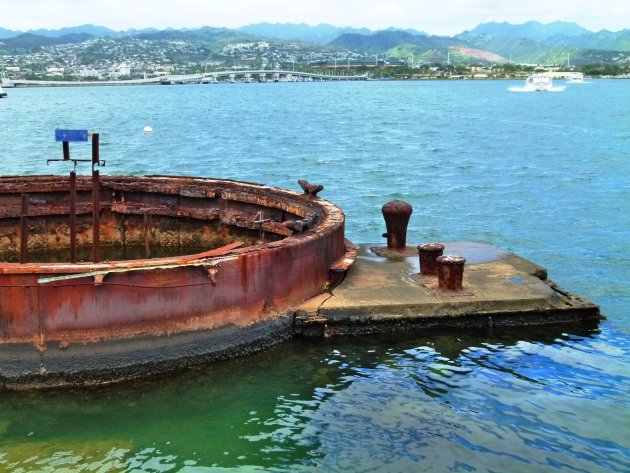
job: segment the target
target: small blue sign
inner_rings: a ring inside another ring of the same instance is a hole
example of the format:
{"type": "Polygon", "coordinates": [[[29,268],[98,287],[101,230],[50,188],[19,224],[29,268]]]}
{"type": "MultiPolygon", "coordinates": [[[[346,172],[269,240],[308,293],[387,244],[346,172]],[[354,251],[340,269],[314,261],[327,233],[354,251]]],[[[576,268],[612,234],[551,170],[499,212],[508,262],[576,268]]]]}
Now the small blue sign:
{"type": "Polygon", "coordinates": [[[55,141],[60,142],[62,141],[67,142],[75,142],[88,141],[88,130],[73,130],[55,129],[55,141]]]}

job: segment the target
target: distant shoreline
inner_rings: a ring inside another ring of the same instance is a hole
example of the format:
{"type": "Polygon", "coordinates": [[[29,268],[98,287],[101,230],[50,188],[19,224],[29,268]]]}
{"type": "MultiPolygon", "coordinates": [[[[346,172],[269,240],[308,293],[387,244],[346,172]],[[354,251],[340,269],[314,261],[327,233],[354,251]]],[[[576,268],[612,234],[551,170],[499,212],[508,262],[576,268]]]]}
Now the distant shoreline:
{"type": "MultiPolygon", "coordinates": [[[[1,83],[0,86],[5,89],[22,88],[43,88],[88,87],[100,87],[147,86],[170,85],[230,84],[230,81],[225,80],[217,81],[212,83],[199,81],[195,82],[189,81],[180,82],[176,81],[169,83],[152,82],[124,81],[52,81],[31,81],[37,83],[25,83],[25,81],[14,81],[1,83]]],[[[522,78],[459,78],[437,77],[428,77],[424,78],[384,78],[386,79],[374,78],[337,79],[334,81],[358,81],[381,82],[394,81],[398,82],[405,81],[511,81],[522,81],[522,78]]],[[[604,79],[630,79],[628,76],[612,76],[608,77],[588,77],[589,80],[604,79]]],[[[235,80],[234,83],[248,83],[243,80],[235,80]]],[[[290,81],[264,81],[267,82],[292,82],[290,81]]],[[[318,82],[328,82],[331,80],[323,80],[318,82]]]]}
{"type": "MultiPolygon", "coordinates": [[[[6,89],[17,88],[50,87],[87,87],[110,86],[172,85],[195,84],[243,83],[256,82],[317,82],[346,81],[486,81],[521,81],[526,77],[501,77],[493,76],[485,77],[460,75],[447,77],[436,75],[418,75],[402,74],[398,77],[371,77],[366,74],[341,76],[291,71],[256,71],[222,71],[204,74],[176,75],[139,79],[91,81],[35,80],[17,79],[2,79],[0,86],[6,89]]],[[[630,75],[626,74],[622,76],[604,76],[584,77],[590,79],[630,79],[630,75]]],[[[571,73],[567,72],[566,74],[560,73],[553,74],[555,79],[560,80],[568,79],[571,73]]]]}

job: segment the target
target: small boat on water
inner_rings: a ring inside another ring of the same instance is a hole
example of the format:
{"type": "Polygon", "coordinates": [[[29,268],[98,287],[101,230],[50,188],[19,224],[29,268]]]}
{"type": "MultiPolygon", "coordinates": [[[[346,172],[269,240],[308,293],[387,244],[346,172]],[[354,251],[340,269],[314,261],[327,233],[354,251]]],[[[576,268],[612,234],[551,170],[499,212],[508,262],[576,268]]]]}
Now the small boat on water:
{"type": "Polygon", "coordinates": [[[572,83],[584,83],[584,75],[581,73],[575,73],[567,77],[567,82],[572,83]]]}
{"type": "Polygon", "coordinates": [[[2,87],[0,87],[0,98],[3,98],[7,96],[7,93],[3,91],[2,87]]]}
{"type": "Polygon", "coordinates": [[[551,76],[544,74],[532,74],[526,78],[525,83],[525,87],[527,90],[540,91],[548,91],[552,90],[553,86],[553,81],[551,76]]]}

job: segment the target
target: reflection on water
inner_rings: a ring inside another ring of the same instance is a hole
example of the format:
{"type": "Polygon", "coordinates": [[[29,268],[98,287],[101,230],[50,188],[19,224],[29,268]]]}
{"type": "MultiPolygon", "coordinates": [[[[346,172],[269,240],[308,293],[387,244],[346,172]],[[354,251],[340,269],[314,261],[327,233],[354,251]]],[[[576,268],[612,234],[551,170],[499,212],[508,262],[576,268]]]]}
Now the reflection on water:
{"type": "Polygon", "coordinates": [[[180,374],[173,379],[156,379],[97,390],[55,391],[23,394],[6,393],[0,398],[3,408],[0,426],[0,468],[12,471],[74,471],[79,467],[91,471],[219,471],[210,467],[251,471],[545,471],[566,468],[571,471],[629,471],[630,451],[626,440],[608,426],[630,421],[630,378],[620,356],[628,356],[628,346],[619,346],[618,351],[606,352],[592,346],[607,343],[595,328],[574,329],[570,334],[559,329],[427,334],[403,337],[383,336],[367,339],[299,340],[247,359],[234,360],[180,374]]]}

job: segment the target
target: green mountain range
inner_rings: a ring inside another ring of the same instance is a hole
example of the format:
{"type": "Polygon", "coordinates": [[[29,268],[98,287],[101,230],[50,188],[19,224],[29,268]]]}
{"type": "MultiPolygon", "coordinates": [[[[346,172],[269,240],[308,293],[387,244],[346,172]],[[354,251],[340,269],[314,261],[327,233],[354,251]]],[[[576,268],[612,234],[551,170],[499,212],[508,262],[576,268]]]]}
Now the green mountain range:
{"type": "Polygon", "coordinates": [[[617,61],[623,58],[627,60],[630,49],[630,29],[625,29],[618,32],[607,31],[591,32],[574,23],[556,22],[545,25],[538,22],[531,21],[520,25],[511,25],[507,23],[485,23],[472,30],[459,34],[455,38],[476,48],[494,52],[504,57],[523,63],[566,63],[568,57],[572,63],[577,64],[617,61]]]}
{"type": "Polygon", "coordinates": [[[280,24],[260,23],[233,29],[204,27],[196,29],[178,30],[170,29],[159,31],[155,29],[116,31],[100,26],[86,25],[58,30],[13,31],[0,28],[0,51],[11,54],[30,52],[39,47],[59,44],[78,43],[97,37],[130,38],[161,41],[177,40],[186,41],[201,47],[208,51],[218,51],[227,44],[258,40],[299,42],[305,50],[311,45],[316,49],[325,46],[331,48],[407,59],[413,57],[415,61],[471,63],[480,62],[511,62],[538,64],[564,64],[568,62],[575,65],[605,62],[620,63],[630,62],[630,29],[613,32],[605,30],[592,32],[574,23],[559,21],[547,24],[532,21],[520,24],[489,22],[451,37],[430,35],[416,30],[389,29],[380,31],[335,26],[324,24],[313,26],[302,24],[280,24]]]}

